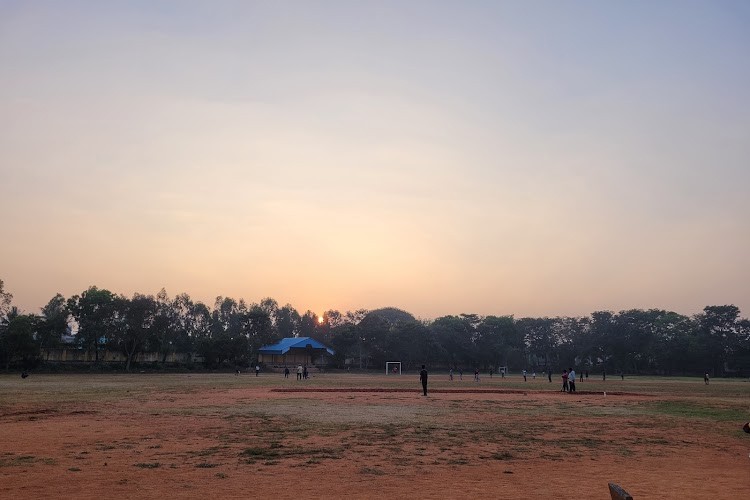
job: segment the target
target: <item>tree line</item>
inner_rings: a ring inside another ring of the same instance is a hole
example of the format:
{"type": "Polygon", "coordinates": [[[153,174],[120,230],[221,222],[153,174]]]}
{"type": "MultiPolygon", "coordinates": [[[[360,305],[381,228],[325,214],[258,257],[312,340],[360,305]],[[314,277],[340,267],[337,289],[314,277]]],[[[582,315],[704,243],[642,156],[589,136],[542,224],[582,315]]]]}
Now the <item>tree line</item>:
{"type": "Polygon", "coordinates": [[[328,310],[320,316],[309,310],[302,314],[289,304],[281,306],[271,297],[254,304],[219,295],[211,307],[184,293],[170,298],[164,289],[154,296],[137,293],[130,298],[93,286],[67,299],[58,293],[36,314],[24,314],[12,305],[12,297],[0,279],[0,359],[6,370],[14,366],[31,367],[41,362],[42,351],[60,346],[73,324],[78,328],[72,340],[77,348],[89,351],[97,362],[105,350],[122,352],[128,371],[143,352],[159,353],[163,364],[171,352],[197,354],[207,368],[237,368],[255,363],[259,348],[285,337],[312,337],[335,349],[334,366],[381,370],[387,361],[400,361],[406,371],[425,363],[434,369],[444,368],[493,370],[503,366],[512,371],[558,371],[571,365],[583,370],[666,375],[696,374],[707,371],[715,376],[750,374],[750,323],[735,305],[706,306],[701,313],[689,316],[658,309],[634,309],[617,312],[597,311],[583,317],[523,317],[464,314],[443,316],[433,320],[421,320],[398,308],[349,311],[328,310]]]}

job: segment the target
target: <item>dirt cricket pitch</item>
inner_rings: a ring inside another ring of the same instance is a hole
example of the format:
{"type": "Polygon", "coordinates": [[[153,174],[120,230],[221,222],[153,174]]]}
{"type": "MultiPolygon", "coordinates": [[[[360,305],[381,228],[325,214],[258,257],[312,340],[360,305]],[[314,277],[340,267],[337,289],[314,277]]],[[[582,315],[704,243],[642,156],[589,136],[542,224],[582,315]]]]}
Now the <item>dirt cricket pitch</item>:
{"type": "Polygon", "coordinates": [[[431,395],[423,398],[416,373],[398,376],[317,374],[302,382],[265,372],[261,376],[225,374],[33,375],[24,381],[17,375],[0,375],[0,498],[17,499],[63,498],[383,498],[608,499],[607,481],[621,484],[635,499],[748,498],[750,487],[750,435],[741,431],[742,424],[750,419],[750,381],[714,380],[706,387],[701,379],[630,378],[580,381],[578,395],[557,392],[558,384],[539,377],[524,383],[521,377],[449,380],[446,374],[431,374],[431,395]],[[279,391],[303,388],[302,392],[279,391]]]}

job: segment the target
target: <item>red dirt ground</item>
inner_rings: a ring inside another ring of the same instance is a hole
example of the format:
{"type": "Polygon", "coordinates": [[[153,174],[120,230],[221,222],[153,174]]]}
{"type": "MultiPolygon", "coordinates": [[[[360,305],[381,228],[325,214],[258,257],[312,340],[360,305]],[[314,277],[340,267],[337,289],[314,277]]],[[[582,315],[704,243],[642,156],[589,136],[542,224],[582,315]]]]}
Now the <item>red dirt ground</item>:
{"type": "Polygon", "coordinates": [[[637,498],[680,499],[738,499],[750,496],[750,440],[737,435],[734,423],[711,424],[618,413],[621,405],[637,405],[650,398],[637,395],[593,399],[549,393],[442,392],[421,398],[414,390],[408,393],[336,391],[307,394],[254,387],[186,393],[168,392],[117,402],[41,404],[18,404],[0,409],[0,498],[359,498],[568,498],[585,499],[608,498],[607,481],[615,481],[637,498]],[[612,414],[610,419],[577,418],[577,405],[593,404],[612,414]],[[529,410],[528,415],[513,413],[514,404],[529,410]]]}

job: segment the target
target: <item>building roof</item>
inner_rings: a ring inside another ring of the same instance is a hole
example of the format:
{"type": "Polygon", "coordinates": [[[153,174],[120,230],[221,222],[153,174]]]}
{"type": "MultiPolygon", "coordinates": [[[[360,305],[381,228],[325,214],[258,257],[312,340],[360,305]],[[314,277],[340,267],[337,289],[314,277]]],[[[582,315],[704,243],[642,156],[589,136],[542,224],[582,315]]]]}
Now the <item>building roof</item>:
{"type": "Polygon", "coordinates": [[[305,349],[309,347],[313,349],[319,349],[326,350],[329,354],[334,355],[334,351],[316,340],[309,337],[293,337],[291,338],[285,338],[275,344],[264,346],[260,348],[259,353],[264,354],[273,354],[282,355],[287,353],[291,349],[305,349]]]}

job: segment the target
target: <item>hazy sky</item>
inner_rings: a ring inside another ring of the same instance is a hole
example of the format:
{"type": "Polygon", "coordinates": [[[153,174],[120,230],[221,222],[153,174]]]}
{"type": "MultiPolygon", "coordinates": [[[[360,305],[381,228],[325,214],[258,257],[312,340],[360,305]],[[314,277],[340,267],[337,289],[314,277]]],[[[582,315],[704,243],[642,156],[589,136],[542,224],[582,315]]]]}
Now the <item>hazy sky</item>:
{"type": "Polygon", "coordinates": [[[35,313],[58,291],[67,297],[94,285],[120,293],[185,292],[212,305],[217,294],[256,302],[267,295],[303,310],[400,307],[426,319],[448,314],[579,315],[602,309],[665,308],[692,315],[707,305],[733,303],[750,315],[750,3],[746,1],[340,1],[130,1],[0,1],[0,277],[20,308],[35,313]]]}

